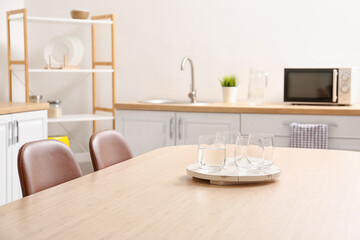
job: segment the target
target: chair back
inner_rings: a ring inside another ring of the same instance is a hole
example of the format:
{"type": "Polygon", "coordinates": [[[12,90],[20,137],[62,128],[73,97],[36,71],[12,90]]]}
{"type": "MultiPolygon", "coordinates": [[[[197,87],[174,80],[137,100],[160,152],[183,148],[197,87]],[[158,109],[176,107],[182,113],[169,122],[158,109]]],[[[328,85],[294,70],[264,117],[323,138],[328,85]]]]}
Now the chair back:
{"type": "Polygon", "coordinates": [[[63,143],[56,140],[51,140],[48,139],[44,140],[35,141],[24,144],[20,149],[18,156],[18,169],[23,197],[27,196],[46,189],[74,179],[82,176],[81,170],[76,160],[74,155],[68,146],[63,143]]]}
{"type": "Polygon", "coordinates": [[[114,130],[103,130],[105,131],[100,131],[92,135],[89,142],[89,148],[94,171],[97,171],[129,159],[133,157],[133,155],[126,141],[121,134],[114,130]]]}

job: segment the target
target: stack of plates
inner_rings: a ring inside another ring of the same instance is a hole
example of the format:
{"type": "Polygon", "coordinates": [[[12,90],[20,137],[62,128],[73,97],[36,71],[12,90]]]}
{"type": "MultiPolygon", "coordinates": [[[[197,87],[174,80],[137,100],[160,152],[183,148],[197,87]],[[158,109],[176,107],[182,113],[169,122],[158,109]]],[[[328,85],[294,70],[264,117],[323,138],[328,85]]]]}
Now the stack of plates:
{"type": "Polygon", "coordinates": [[[81,61],[84,55],[84,46],[81,40],[75,37],[69,36],[60,36],[52,39],[47,44],[44,49],[44,56],[45,60],[49,65],[49,56],[51,56],[51,65],[53,68],[57,68],[61,67],[64,63],[64,54],[66,58],[66,65],[78,65],[81,61]]]}

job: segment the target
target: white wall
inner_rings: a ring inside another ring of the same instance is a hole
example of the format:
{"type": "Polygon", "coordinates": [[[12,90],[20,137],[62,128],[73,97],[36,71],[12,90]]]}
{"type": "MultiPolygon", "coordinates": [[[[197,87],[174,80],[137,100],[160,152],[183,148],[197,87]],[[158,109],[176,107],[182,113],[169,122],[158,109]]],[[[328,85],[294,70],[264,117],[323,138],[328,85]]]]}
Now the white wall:
{"type": "MultiPolygon", "coordinates": [[[[8,63],[7,34],[6,12],[10,10],[24,8],[24,0],[0,0],[0,101],[8,101],[9,93],[8,88],[9,90],[8,79],[8,63]]],[[[20,42],[16,39],[12,39],[12,43],[13,45],[12,50],[15,55],[22,50],[21,46],[21,40],[20,42]]],[[[15,90],[13,94],[17,94],[21,92],[15,90]]],[[[16,31],[22,30],[18,28],[15,28],[16,31]]]]}
{"type": "Polygon", "coordinates": [[[221,93],[218,80],[221,75],[233,73],[241,78],[239,101],[246,99],[249,70],[250,66],[260,67],[269,73],[270,83],[265,100],[275,102],[281,102],[283,94],[283,67],[288,66],[360,66],[360,33],[358,27],[360,23],[359,2],[355,0],[336,1],[332,0],[305,0],[301,1],[291,0],[255,0],[251,1],[233,0],[184,0],[180,1],[170,0],[63,0],[58,2],[42,0],[27,0],[25,4],[29,11],[29,15],[67,17],[71,9],[76,8],[89,9],[93,14],[116,13],[116,21],[117,101],[153,98],[167,98],[186,99],[189,91],[190,78],[189,67],[184,72],[180,72],[180,61],[187,54],[194,60],[196,84],[200,100],[221,101],[221,93]]]}

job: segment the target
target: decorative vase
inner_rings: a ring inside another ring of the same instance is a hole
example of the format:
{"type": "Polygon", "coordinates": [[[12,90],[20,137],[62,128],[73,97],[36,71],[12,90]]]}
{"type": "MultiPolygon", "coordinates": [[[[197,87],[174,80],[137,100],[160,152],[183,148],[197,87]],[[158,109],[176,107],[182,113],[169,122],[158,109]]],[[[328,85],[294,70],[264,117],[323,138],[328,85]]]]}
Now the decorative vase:
{"type": "Polygon", "coordinates": [[[222,87],[223,95],[223,102],[226,103],[234,103],[236,102],[237,94],[237,87],[222,87]]]}

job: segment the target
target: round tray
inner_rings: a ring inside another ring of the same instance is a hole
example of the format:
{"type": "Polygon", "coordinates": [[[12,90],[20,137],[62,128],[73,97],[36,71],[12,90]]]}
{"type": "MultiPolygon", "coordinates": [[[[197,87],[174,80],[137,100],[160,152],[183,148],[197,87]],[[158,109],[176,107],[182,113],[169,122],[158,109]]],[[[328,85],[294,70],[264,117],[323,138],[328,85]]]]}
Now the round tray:
{"type": "Polygon", "coordinates": [[[216,170],[206,169],[200,168],[199,164],[192,164],[187,167],[187,174],[195,178],[209,180],[211,184],[222,185],[244,184],[249,183],[253,183],[273,181],[280,176],[281,172],[280,168],[276,167],[277,166],[272,166],[264,171],[256,173],[246,172],[239,171],[238,169],[226,169],[216,170]]]}

